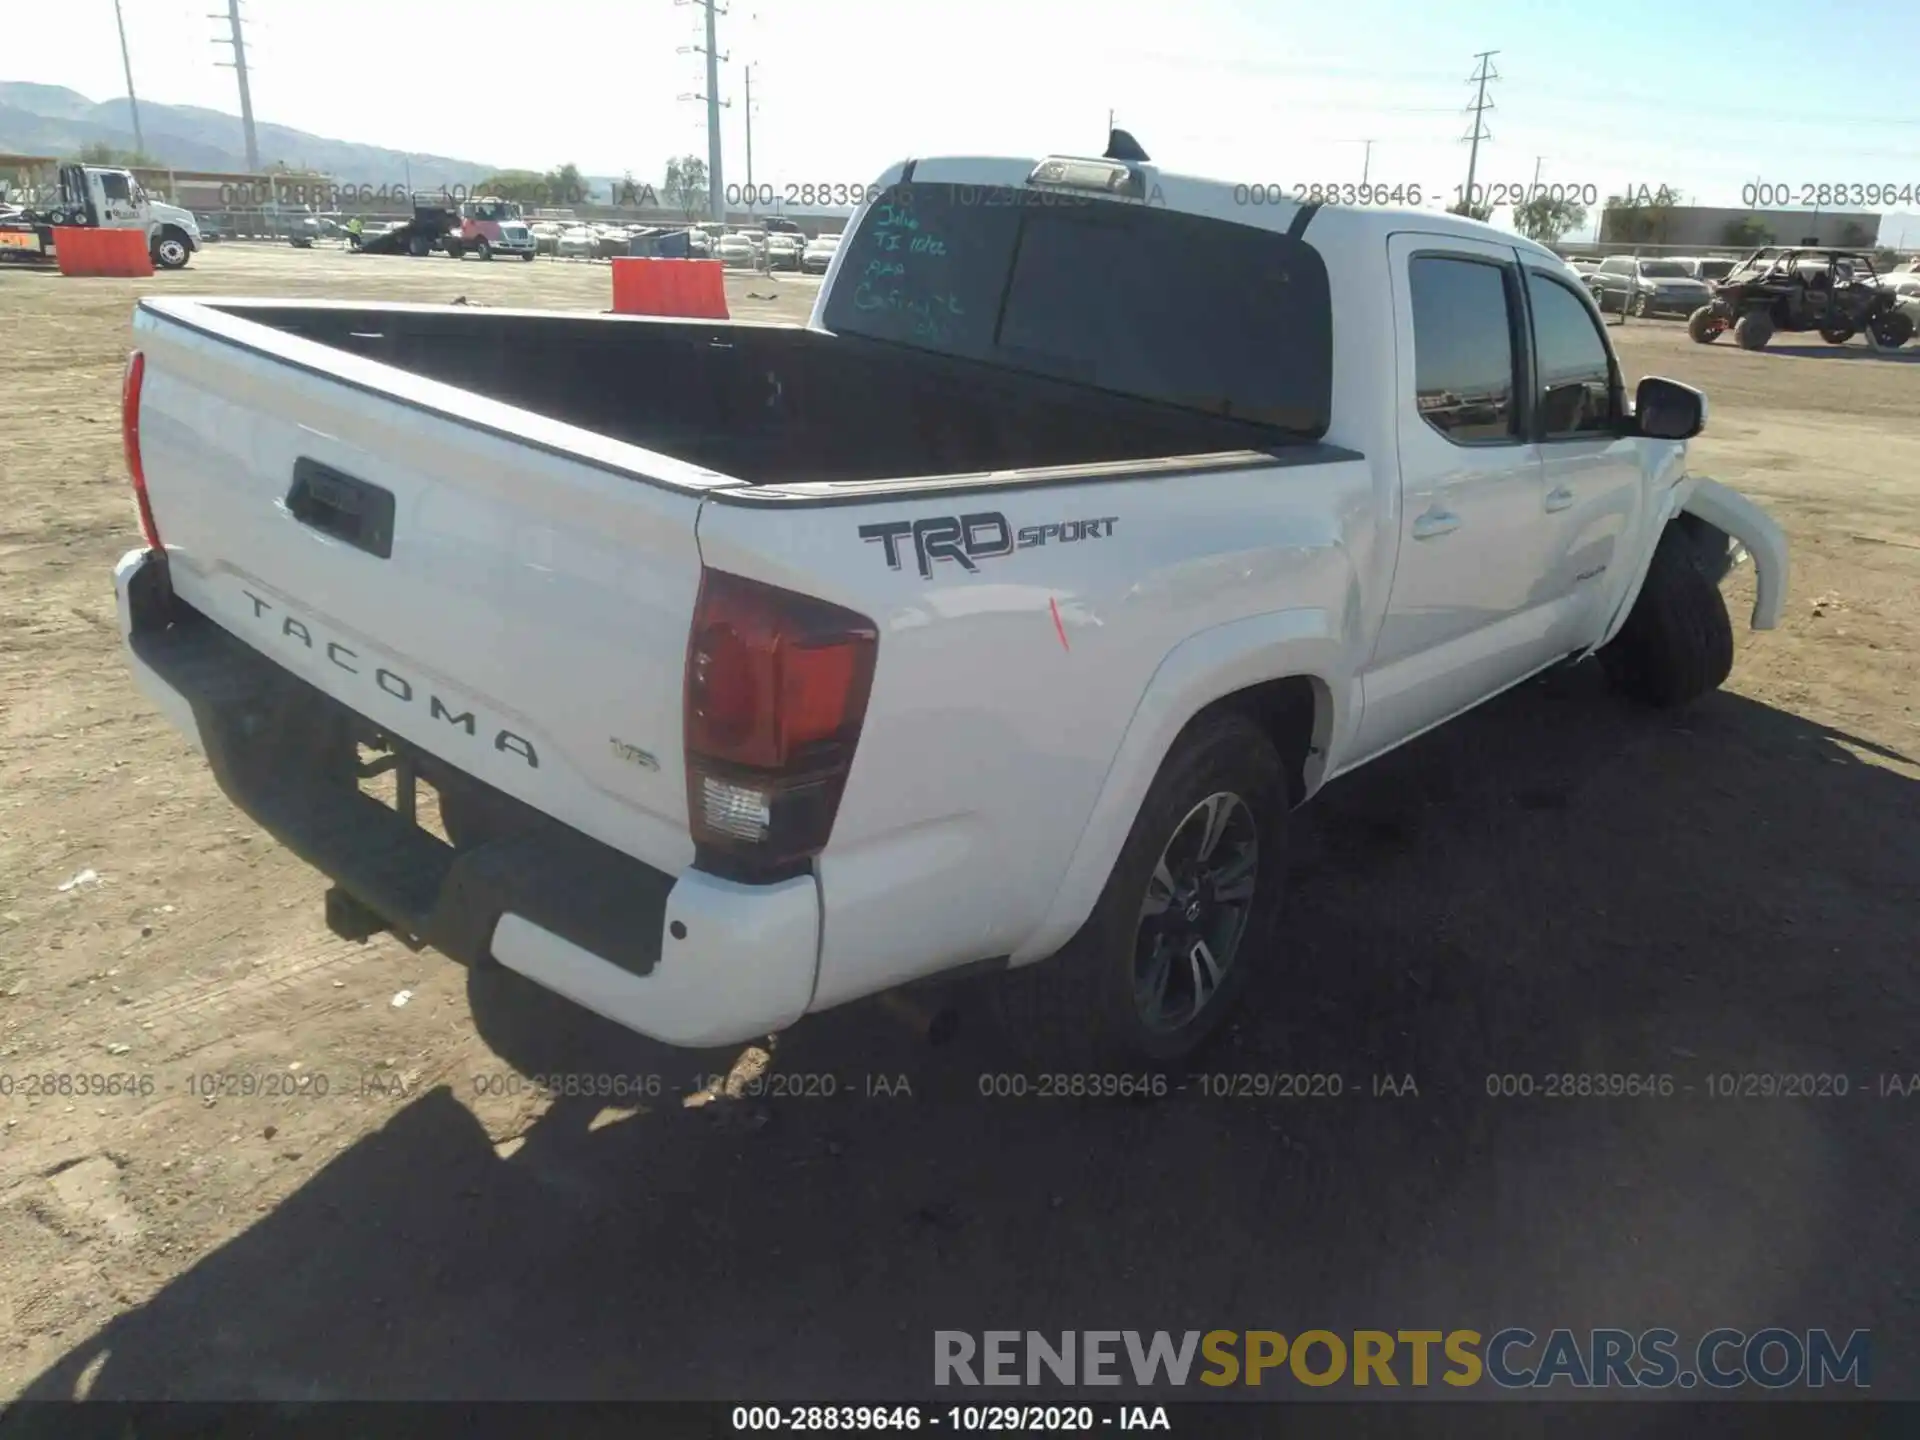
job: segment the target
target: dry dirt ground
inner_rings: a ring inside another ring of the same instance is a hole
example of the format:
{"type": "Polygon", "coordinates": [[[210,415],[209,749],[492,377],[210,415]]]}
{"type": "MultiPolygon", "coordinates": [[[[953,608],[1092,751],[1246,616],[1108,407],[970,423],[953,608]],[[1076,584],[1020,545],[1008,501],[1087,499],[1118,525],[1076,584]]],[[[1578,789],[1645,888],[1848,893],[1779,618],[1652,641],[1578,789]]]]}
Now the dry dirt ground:
{"type": "MultiPolygon", "coordinates": [[[[77,280],[0,270],[0,1395],[161,1397],[912,1396],[930,1389],[933,1329],[1627,1326],[1872,1329],[1877,1393],[1920,1395],[1920,1100],[1882,1096],[1883,1077],[1920,1073],[1914,967],[1920,910],[1920,349],[1878,359],[1860,347],[1695,348],[1675,322],[1632,322],[1615,332],[1628,368],[1702,385],[1714,407],[1696,466],[1759,497],[1792,533],[1795,576],[1783,628],[1741,638],[1730,685],[1683,718],[1648,717],[1606,695],[1588,666],[1532,685],[1332,788],[1300,817],[1290,918],[1244,1021],[1209,1062],[1219,1072],[1340,1074],[1340,1099],[1210,1098],[1192,1091],[1156,1105],[981,1097],[978,1076],[1009,1065],[965,990],[958,1038],[937,1048],[875,1003],[808,1021],[780,1040],[777,1071],[834,1078],[835,1094],[683,1105],[684,1093],[737,1057],[663,1052],[512,981],[381,940],[355,947],[322,928],[320,878],[253,830],[132,686],[119,659],[109,568],[138,538],[119,448],[117,382],[137,293],[342,295],[603,309],[605,266],[389,260],[226,244],[153,281],[77,280]],[[1487,1076],[1573,1072],[1674,1076],[1668,1099],[1489,1098],[1487,1076]],[[1709,1074],[1844,1076],[1843,1098],[1712,1098],[1709,1074]],[[633,1077],[641,1100],[541,1099],[523,1077],[556,1072],[633,1077]],[[1375,1097],[1373,1076],[1411,1077],[1419,1094],[1375,1097]]],[[[813,285],[758,277],[729,284],[736,315],[804,315],[813,285]]],[[[1751,571],[1728,581],[1743,620],[1751,571]]]]}

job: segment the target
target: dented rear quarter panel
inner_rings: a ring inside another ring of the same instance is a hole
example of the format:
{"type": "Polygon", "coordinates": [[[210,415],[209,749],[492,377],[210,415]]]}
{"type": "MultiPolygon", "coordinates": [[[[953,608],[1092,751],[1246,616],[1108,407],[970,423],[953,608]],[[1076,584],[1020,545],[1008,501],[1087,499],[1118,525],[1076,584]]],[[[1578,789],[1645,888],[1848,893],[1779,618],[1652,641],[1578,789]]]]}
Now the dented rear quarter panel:
{"type": "MultiPolygon", "coordinates": [[[[876,674],[864,728],[830,843],[818,862],[825,925],[815,1009],[959,963],[1018,951],[1042,924],[1100,800],[1122,742],[1168,657],[1186,641],[1254,617],[1293,616],[1292,627],[1247,634],[1263,679],[1285,671],[1290,659],[1270,637],[1286,632],[1317,640],[1322,665],[1358,664],[1339,655],[1343,637],[1359,630],[1354,552],[1367,553],[1375,509],[1372,467],[1344,451],[1323,451],[1329,458],[1302,465],[1247,465],[1078,483],[1022,484],[989,491],[942,490],[857,504],[788,506],[768,498],[704,505],[698,531],[705,564],[817,595],[872,618],[880,634],[876,674]],[[884,541],[863,526],[998,514],[1015,534],[1078,522],[1082,533],[963,563],[933,558],[923,570],[909,537],[890,566],[884,541]]],[[[1228,657],[1216,656],[1170,703],[1199,709],[1234,672],[1228,657]]]]}

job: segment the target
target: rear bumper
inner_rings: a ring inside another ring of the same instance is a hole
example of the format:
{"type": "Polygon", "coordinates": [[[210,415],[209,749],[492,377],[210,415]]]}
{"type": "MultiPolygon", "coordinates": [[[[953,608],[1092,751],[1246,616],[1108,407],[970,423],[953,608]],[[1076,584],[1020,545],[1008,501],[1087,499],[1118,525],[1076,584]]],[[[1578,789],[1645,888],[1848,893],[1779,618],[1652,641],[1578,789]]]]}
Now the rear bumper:
{"type": "Polygon", "coordinates": [[[342,763],[337,741],[373,735],[375,727],[171,596],[164,565],[151,552],[133,551],[121,559],[114,577],[127,660],[142,691],[204,755],[226,796],[274,837],[409,937],[470,966],[496,962],[638,1033],[675,1046],[721,1045],[763,1036],[794,1022],[808,1008],[817,974],[820,918],[817,882],[810,875],[768,886],[746,886],[690,870],[671,877],[501,794],[431,756],[419,755],[422,772],[512,818],[495,837],[457,849],[361,791],[342,763]]]}

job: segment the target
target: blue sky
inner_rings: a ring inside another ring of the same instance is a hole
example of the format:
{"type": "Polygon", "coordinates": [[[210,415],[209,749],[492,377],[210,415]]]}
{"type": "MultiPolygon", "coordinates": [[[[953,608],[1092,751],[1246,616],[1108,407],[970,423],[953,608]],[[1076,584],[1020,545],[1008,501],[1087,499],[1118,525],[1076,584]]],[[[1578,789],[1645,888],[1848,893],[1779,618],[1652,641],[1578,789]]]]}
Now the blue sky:
{"type": "MultiPolygon", "coordinates": [[[[1022,154],[1098,150],[1110,106],[1158,162],[1249,183],[1358,182],[1371,138],[1370,180],[1418,186],[1444,203],[1466,176],[1469,85],[1476,50],[1499,49],[1479,179],[1507,183],[1548,182],[1610,190],[1669,182],[1694,203],[1738,205],[1747,182],[1920,184],[1920,84],[1874,84],[1858,44],[1877,35],[1898,54],[1912,50],[1912,7],[1857,0],[1840,20],[1779,0],[1543,7],[1501,0],[1460,7],[1401,0],[1104,0],[735,0],[721,22],[727,180],[745,179],[743,64],[754,63],[754,180],[760,184],[865,183],[897,157],[948,151],[1022,154]],[[1808,34],[1834,26],[1845,64],[1810,66],[1808,34]]],[[[247,0],[256,117],[342,138],[541,169],[569,159],[589,172],[658,177],[668,155],[706,152],[703,107],[676,97],[704,87],[701,57],[676,51],[699,40],[699,9],[665,0],[469,0],[247,0]]],[[[123,91],[111,0],[28,6],[10,18],[0,78],[67,85],[99,100],[123,91]]],[[[237,110],[233,72],[217,68],[209,0],[123,0],[139,94],[155,100],[237,110]]],[[[1891,220],[1881,238],[1920,246],[1920,216],[1891,220]]]]}

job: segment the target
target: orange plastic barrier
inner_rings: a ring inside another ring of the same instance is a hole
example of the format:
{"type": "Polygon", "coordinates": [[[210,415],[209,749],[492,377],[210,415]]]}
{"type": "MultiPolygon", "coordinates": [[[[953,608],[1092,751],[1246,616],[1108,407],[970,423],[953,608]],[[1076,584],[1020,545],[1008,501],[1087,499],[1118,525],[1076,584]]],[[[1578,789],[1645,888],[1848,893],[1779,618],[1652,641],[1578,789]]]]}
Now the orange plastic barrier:
{"type": "Polygon", "coordinates": [[[730,320],[724,288],[724,266],[717,260],[617,257],[613,259],[613,311],[623,314],[730,320]]]}
{"type": "Polygon", "coordinates": [[[155,274],[145,229],[99,229],[88,227],[58,227],[53,231],[57,263],[61,274],[71,276],[142,278],[155,274]]]}

